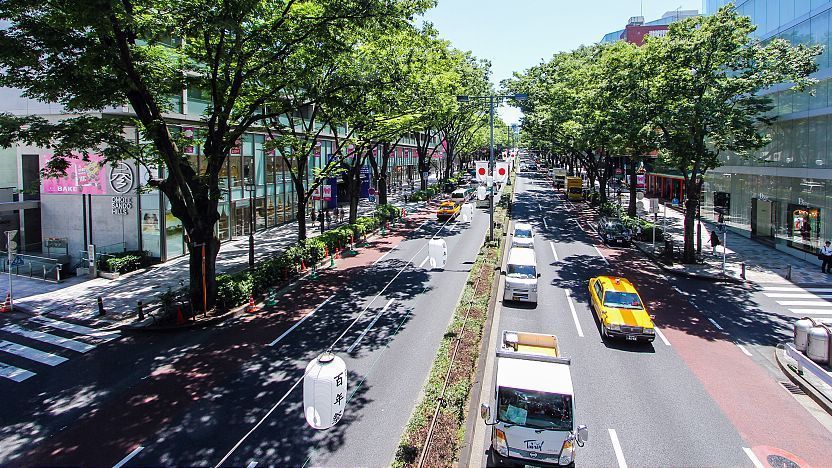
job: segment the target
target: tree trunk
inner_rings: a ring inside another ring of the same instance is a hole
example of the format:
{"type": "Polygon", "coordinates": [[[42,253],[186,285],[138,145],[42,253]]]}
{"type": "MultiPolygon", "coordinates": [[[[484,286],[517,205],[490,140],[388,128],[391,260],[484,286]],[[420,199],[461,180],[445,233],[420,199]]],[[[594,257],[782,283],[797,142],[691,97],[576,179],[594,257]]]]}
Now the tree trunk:
{"type": "Polygon", "coordinates": [[[684,230],[684,240],[683,263],[690,264],[696,263],[694,231],[697,209],[699,201],[699,192],[689,186],[696,184],[685,183],[686,192],[685,207],[684,230]]]}
{"type": "Polygon", "coordinates": [[[428,186],[428,177],[425,177],[425,173],[429,175],[430,165],[428,164],[422,164],[420,161],[419,167],[420,186],[421,190],[426,190],[428,186]]]}
{"type": "Polygon", "coordinates": [[[388,203],[387,184],[386,176],[379,178],[377,182],[378,191],[379,203],[383,205],[388,203]]]}
{"type": "Polygon", "coordinates": [[[349,174],[348,188],[350,204],[349,213],[349,218],[348,222],[352,224],[356,223],[360,189],[361,180],[360,175],[360,170],[357,166],[353,173],[349,174]]]}
{"type": "Polygon", "coordinates": [[[298,203],[297,208],[298,234],[298,240],[305,240],[307,236],[306,215],[306,203],[298,203]]]}
{"type": "Polygon", "coordinates": [[[629,177],[629,191],[630,197],[628,207],[628,216],[635,217],[637,213],[637,208],[636,204],[637,198],[637,184],[636,163],[635,165],[636,157],[632,155],[630,160],[629,177]]]}
{"type": "Polygon", "coordinates": [[[188,245],[189,251],[189,296],[194,312],[201,310],[206,311],[214,307],[217,295],[216,268],[216,261],[220,246],[220,240],[214,236],[213,225],[210,229],[200,230],[191,230],[189,236],[191,241],[188,245]],[[203,250],[204,254],[204,275],[203,272],[203,250]]]}

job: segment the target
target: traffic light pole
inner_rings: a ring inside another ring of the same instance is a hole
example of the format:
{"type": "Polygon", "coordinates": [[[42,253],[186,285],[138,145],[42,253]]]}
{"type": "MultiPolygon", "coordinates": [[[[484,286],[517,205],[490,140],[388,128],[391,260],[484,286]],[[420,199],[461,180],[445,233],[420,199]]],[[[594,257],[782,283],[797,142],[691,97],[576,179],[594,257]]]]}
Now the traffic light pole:
{"type": "Polygon", "coordinates": [[[489,173],[491,176],[489,189],[491,189],[490,200],[490,206],[489,215],[490,219],[489,224],[489,240],[494,241],[494,198],[495,194],[494,185],[494,116],[494,97],[492,94],[489,98],[490,143],[489,150],[489,173]]]}

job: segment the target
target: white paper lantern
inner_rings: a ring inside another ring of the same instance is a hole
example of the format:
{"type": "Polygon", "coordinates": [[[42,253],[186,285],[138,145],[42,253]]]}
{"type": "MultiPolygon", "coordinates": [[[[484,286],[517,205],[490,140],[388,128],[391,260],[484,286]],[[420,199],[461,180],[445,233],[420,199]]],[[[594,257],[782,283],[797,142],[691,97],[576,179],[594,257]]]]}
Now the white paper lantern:
{"type": "Polygon", "coordinates": [[[474,205],[470,203],[466,203],[462,205],[461,212],[463,222],[471,222],[473,218],[474,212],[474,205]]]}
{"type": "Polygon", "coordinates": [[[304,410],[306,421],[312,428],[320,430],[332,427],[342,418],[347,398],[347,372],[345,362],[339,357],[327,352],[313,360],[307,365],[303,383],[303,390],[304,410]]]}
{"type": "Polygon", "coordinates": [[[483,186],[479,186],[477,189],[477,199],[481,201],[485,200],[487,192],[486,193],[486,188],[483,186]]]}
{"type": "Polygon", "coordinates": [[[433,239],[429,241],[429,263],[432,268],[436,268],[443,269],[446,263],[447,257],[447,245],[444,239],[433,239]]]}

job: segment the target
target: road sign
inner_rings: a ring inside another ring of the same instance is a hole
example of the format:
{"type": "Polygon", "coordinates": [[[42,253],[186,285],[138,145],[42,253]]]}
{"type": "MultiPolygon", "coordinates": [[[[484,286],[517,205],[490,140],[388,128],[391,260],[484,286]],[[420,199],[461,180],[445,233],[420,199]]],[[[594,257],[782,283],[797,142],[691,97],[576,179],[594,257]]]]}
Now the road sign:
{"type": "Polygon", "coordinates": [[[376,195],[377,193],[376,189],[371,187],[370,189],[369,187],[368,194],[371,196],[376,195]]]}
{"type": "Polygon", "coordinates": [[[23,265],[23,258],[20,256],[16,256],[12,262],[11,262],[10,266],[19,266],[23,265]]]}
{"type": "Polygon", "coordinates": [[[15,241],[11,240],[10,239],[7,243],[7,245],[9,252],[14,251],[16,250],[18,245],[17,244],[15,241]]]}
{"type": "Polygon", "coordinates": [[[368,200],[371,202],[375,202],[376,200],[376,196],[372,194],[371,193],[368,197],[368,200]]]}

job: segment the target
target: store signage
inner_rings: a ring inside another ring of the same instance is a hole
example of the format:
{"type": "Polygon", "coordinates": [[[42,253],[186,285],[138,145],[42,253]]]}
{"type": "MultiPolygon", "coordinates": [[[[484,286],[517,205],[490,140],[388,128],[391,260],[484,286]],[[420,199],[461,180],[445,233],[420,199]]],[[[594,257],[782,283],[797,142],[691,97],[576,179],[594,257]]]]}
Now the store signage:
{"type": "Polygon", "coordinates": [[[132,168],[124,162],[118,162],[115,166],[110,168],[109,184],[111,189],[118,194],[125,194],[130,192],[134,186],[134,174],[132,168]]]}
{"type": "MultiPolygon", "coordinates": [[[[101,195],[106,194],[105,175],[102,170],[103,156],[96,154],[89,154],[86,162],[80,154],[66,159],[68,164],[65,177],[47,178],[42,179],[42,188],[41,193],[48,194],[86,194],[101,195]]],[[[48,163],[52,158],[52,154],[45,154],[40,157],[41,169],[46,168],[48,163]]]]}
{"type": "MultiPolygon", "coordinates": [[[[193,140],[195,136],[195,127],[182,127],[182,134],[185,139],[189,140],[193,140]]],[[[196,155],[196,147],[191,144],[184,146],[183,152],[188,155],[196,155]]]]}
{"type": "Polygon", "coordinates": [[[230,154],[233,155],[240,155],[242,152],[242,141],[239,139],[237,139],[234,146],[230,148],[230,154]]]}
{"type": "Polygon", "coordinates": [[[130,214],[130,211],[133,207],[133,197],[114,196],[112,198],[112,202],[111,206],[113,215],[120,215],[125,216],[130,214]]]}

